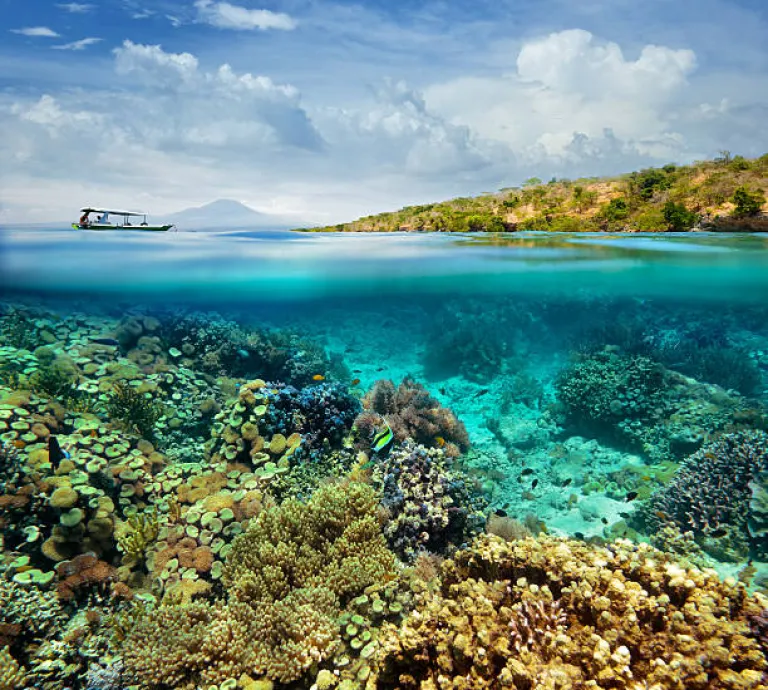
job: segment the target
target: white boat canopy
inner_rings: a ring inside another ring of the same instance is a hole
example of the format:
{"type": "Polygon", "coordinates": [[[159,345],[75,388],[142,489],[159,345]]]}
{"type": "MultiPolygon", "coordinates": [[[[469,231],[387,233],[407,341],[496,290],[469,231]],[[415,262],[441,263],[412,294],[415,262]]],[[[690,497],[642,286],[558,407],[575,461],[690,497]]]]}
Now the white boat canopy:
{"type": "Polygon", "coordinates": [[[106,213],[111,215],[124,216],[131,216],[142,217],[148,215],[143,212],[135,212],[119,210],[111,210],[100,208],[85,207],[81,209],[81,213],[106,213]]]}

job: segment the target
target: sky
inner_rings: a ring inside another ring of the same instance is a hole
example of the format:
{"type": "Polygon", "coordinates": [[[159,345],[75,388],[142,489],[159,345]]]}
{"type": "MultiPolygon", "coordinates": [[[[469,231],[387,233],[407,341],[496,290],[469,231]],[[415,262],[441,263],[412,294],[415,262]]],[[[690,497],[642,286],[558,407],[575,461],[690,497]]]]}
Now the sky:
{"type": "Polygon", "coordinates": [[[72,219],[83,204],[143,209],[158,216],[223,198],[239,200],[257,210],[317,224],[335,223],[408,205],[499,190],[535,176],[544,179],[616,174],[644,167],[712,158],[725,150],[750,157],[768,152],[768,2],[761,0],[297,0],[98,0],[78,2],[0,0],[0,224],[72,219]]]}

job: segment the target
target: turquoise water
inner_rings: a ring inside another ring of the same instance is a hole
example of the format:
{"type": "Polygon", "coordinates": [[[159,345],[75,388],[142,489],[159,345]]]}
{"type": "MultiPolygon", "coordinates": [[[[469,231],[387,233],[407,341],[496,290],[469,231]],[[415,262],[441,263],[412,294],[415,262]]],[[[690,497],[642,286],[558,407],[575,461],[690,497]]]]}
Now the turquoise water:
{"type": "MultiPolygon", "coordinates": [[[[0,628],[0,642],[28,674],[28,687],[250,687],[240,673],[283,687],[403,687],[460,687],[392,681],[382,616],[358,611],[362,596],[396,602],[387,624],[409,626],[408,613],[427,605],[378,561],[356,587],[334,591],[329,613],[314,613],[329,636],[309,662],[277,668],[243,651],[228,670],[205,675],[189,659],[174,678],[151,671],[141,650],[160,644],[148,631],[167,613],[157,603],[191,596],[213,608],[237,597],[267,604],[232,573],[262,565],[241,555],[269,538],[268,507],[337,500],[323,491],[349,473],[376,489],[378,533],[363,545],[367,553],[388,548],[400,578],[419,562],[422,573],[474,544],[485,531],[509,539],[549,535],[601,550],[612,544],[651,544],[691,568],[713,568],[721,577],[738,576],[755,592],[765,588],[768,562],[768,237],[697,234],[639,236],[520,234],[509,236],[371,235],[233,231],[225,233],[107,234],[5,229],[0,231],[0,504],[6,589],[20,586],[27,596],[57,598],[55,615],[39,632],[0,628]],[[68,638],[89,608],[100,612],[81,634],[82,646],[68,638]],[[363,614],[371,631],[363,638],[351,616],[363,614]],[[108,593],[117,585],[133,593],[129,603],[108,593]],[[392,431],[386,450],[374,453],[375,439],[392,431]],[[145,533],[136,520],[154,518],[157,530],[145,533]],[[66,453],[53,459],[52,436],[66,453]],[[113,637],[114,616],[123,616],[119,636],[113,637]]],[[[0,624],[20,624],[51,604],[30,597],[27,610],[0,618],[0,624]]],[[[463,671],[479,674],[469,687],[492,687],[477,657],[463,671]]],[[[303,611],[292,589],[275,598],[303,611]]],[[[281,631],[280,656],[292,634],[281,631]]]]}

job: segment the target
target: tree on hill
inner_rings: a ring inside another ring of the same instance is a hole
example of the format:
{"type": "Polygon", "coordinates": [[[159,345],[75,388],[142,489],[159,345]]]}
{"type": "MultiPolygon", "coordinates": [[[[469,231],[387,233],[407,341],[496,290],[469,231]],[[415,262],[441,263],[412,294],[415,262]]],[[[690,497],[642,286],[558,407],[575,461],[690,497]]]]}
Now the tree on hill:
{"type": "Polygon", "coordinates": [[[766,200],[765,194],[761,190],[751,191],[745,186],[740,186],[734,193],[731,200],[735,206],[733,215],[737,217],[746,217],[758,215],[762,207],[766,200]]]}

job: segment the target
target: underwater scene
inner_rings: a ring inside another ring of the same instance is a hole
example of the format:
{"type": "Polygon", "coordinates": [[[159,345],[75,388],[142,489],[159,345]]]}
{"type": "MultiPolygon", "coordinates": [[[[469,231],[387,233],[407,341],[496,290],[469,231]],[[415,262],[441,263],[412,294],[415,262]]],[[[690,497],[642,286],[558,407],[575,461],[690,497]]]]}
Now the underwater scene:
{"type": "Polygon", "coordinates": [[[768,688],[768,238],[748,235],[610,236],[517,234],[512,236],[355,235],[249,232],[133,237],[4,230],[0,244],[0,690],[278,690],[663,689],[768,688]]]}

